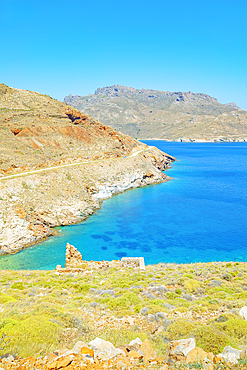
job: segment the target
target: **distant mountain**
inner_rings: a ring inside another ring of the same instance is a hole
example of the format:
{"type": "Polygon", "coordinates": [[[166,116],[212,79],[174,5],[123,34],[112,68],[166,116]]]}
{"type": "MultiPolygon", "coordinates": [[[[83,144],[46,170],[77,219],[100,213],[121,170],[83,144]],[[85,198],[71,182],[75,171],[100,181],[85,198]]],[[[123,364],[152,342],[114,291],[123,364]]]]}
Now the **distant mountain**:
{"type": "Polygon", "coordinates": [[[96,118],[105,124],[137,138],[158,138],[167,140],[190,141],[247,141],[247,112],[238,107],[235,103],[221,104],[214,98],[208,95],[202,93],[184,92],[172,92],[143,89],[140,90],[119,85],[115,85],[96,89],[94,94],[86,96],[70,95],[65,97],[64,102],[96,118]]]}

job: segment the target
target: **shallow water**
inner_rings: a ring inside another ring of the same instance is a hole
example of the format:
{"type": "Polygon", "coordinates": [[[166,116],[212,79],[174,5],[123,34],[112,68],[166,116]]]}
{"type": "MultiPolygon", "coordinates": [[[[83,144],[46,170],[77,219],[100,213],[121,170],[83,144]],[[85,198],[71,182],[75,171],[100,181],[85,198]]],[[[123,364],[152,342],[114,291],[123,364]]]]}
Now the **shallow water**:
{"type": "Polygon", "coordinates": [[[83,223],[59,228],[59,236],[50,238],[15,255],[0,257],[0,268],[23,269],[53,269],[58,264],[64,265],[65,259],[65,247],[67,242],[77,247],[85,260],[107,260],[118,259],[124,256],[144,256],[146,263],[170,262],[185,263],[191,262],[228,261],[247,261],[247,143],[169,143],[162,141],[145,141],[150,145],[154,145],[180,160],[172,164],[172,169],[165,172],[173,178],[169,182],[128,191],[105,201],[101,209],[83,223]]]}

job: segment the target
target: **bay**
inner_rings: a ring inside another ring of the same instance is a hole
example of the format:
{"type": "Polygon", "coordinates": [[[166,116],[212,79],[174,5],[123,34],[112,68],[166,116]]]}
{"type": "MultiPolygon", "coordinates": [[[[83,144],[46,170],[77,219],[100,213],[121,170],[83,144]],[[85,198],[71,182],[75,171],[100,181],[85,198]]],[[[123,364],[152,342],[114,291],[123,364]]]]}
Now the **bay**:
{"type": "Polygon", "coordinates": [[[0,269],[54,269],[57,264],[64,265],[66,242],[73,244],[82,254],[84,260],[106,260],[119,259],[123,256],[143,256],[146,263],[172,262],[181,263],[219,261],[247,261],[247,143],[179,143],[160,141],[144,141],[149,145],[154,145],[178,159],[166,173],[173,178],[168,182],[127,191],[103,202],[101,209],[85,221],[79,224],[58,228],[58,236],[49,238],[14,255],[2,256],[0,262],[0,269]]]}

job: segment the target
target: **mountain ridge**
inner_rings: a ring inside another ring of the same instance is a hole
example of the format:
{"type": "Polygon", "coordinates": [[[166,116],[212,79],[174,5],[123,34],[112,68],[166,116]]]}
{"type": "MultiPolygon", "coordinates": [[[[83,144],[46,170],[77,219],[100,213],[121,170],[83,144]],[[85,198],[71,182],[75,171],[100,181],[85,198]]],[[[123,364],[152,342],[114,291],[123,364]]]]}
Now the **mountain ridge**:
{"type": "Polygon", "coordinates": [[[114,85],[96,89],[95,94],[90,94],[86,96],[72,95],[66,96],[64,100],[67,103],[94,116],[106,124],[132,136],[139,138],[157,138],[169,141],[185,139],[188,141],[243,141],[247,140],[247,112],[238,107],[235,103],[220,104],[216,98],[203,93],[183,92],[174,92],[145,89],[140,90],[129,87],[118,85],[114,85]]]}

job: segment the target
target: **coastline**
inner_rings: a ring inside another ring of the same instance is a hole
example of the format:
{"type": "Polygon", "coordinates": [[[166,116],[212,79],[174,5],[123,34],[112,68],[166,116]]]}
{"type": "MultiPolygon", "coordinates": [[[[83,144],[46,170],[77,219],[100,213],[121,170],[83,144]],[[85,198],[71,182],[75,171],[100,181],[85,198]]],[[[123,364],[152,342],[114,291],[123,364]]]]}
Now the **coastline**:
{"type": "Polygon", "coordinates": [[[161,172],[170,167],[171,162],[176,159],[154,147],[148,147],[140,153],[124,158],[120,158],[104,161],[91,162],[68,168],[60,168],[53,171],[37,173],[6,180],[2,179],[0,186],[3,219],[2,224],[0,248],[1,255],[14,254],[29,246],[33,245],[54,234],[54,227],[75,224],[83,221],[99,209],[103,200],[121,192],[142,186],[163,182],[169,180],[168,176],[161,172]]]}
{"type": "Polygon", "coordinates": [[[173,142],[177,142],[194,143],[192,142],[199,143],[230,143],[247,142],[247,138],[227,138],[223,137],[204,139],[206,138],[193,138],[183,137],[171,139],[165,138],[157,138],[151,137],[153,138],[138,138],[138,140],[143,141],[158,141],[173,142]]]}
{"type": "MultiPolygon", "coordinates": [[[[144,187],[132,192],[127,192],[108,200],[96,215],[84,222],[74,225],[82,220],[70,222],[70,227],[58,228],[59,237],[49,238],[36,247],[30,248],[18,256],[2,259],[1,268],[26,269],[39,269],[43,267],[47,270],[55,268],[56,264],[63,262],[63,251],[67,242],[77,246],[86,261],[113,260],[123,256],[144,256],[147,264],[156,264],[161,261],[179,263],[221,261],[246,261],[247,254],[244,242],[246,233],[243,226],[246,219],[244,213],[245,203],[235,203],[234,199],[229,203],[229,195],[233,191],[238,200],[244,199],[247,179],[245,170],[246,156],[246,143],[240,144],[192,144],[167,143],[161,142],[145,142],[149,145],[156,145],[160,150],[168,152],[180,160],[166,173],[172,177],[172,181],[159,186],[144,187]],[[237,180],[232,157],[243,163],[243,168],[239,171],[237,180]],[[232,225],[237,232],[236,236],[232,235],[231,241],[227,236],[229,231],[228,225],[232,225]],[[197,232],[198,228],[204,232],[204,238],[197,232]],[[217,192],[220,187],[228,191],[217,192]],[[211,211],[213,206],[215,211],[213,217],[211,211]],[[241,184],[240,189],[236,190],[237,184],[241,184]],[[37,261],[32,265],[31,260],[37,261]]],[[[122,187],[123,181],[116,180],[116,172],[112,179],[108,178],[104,181],[114,190],[113,181],[122,187]]],[[[108,166],[101,170],[109,176],[109,170],[117,171],[108,166]]],[[[99,187],[92,192],[92,197],[100,191],[99,187]]],[[[96,166],[93,170],[98,172],[101,167],[96,166]]],[[[110,196],[104,191],[104,198],[110,196]]],[[[131,171],[126,171],[128,178],[131,171]]],[[[120,160],[125,163],[126,158],[120,160]]],[[[133,164],[130,169],[133,173],[133,164]]],[[[103,183],[98,183],[101,188],[103,183]]],[[[138,167],[139,159],[136,163],[138,167]]]]}

